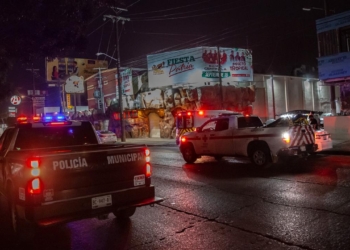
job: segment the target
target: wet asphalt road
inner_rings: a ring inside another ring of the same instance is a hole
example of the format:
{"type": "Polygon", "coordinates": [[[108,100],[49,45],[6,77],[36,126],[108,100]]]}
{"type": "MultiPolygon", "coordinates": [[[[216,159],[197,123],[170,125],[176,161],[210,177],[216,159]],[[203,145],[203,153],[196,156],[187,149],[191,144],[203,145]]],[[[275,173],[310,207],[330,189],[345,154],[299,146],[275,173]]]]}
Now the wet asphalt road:
{"type": "Polygon", "coordinates": [[[285,164],[275,165],[269,169],[256,169],[245,159],[226,158],[219,162],[210,157],[203,157],[194,164],[185,164],[176,147],[151,147],[153,168],[153,183],[156,187],[156,194],[166,200],[157,206],[138,208],[135,215],[127,222],[119,222],[111,213],[107,220],[89,219],[69,223],[64,225],[41,230],[33,242],[25,245],[14,244],[3,227],[0,227],[1,249],[157,249],[348,249],[350,242],[350,156],[318,154],[306,160],[292,160],[285,164]]]}

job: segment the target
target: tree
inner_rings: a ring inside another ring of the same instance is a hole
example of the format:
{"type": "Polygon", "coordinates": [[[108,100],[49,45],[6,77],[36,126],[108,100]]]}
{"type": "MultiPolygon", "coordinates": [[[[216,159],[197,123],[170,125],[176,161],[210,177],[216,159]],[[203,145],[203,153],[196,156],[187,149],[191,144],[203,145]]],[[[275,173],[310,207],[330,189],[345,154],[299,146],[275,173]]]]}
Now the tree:
{"type": "Polygon", "coordinates": [[[0,10],[0,33],[1,37],[0,42],[0,88],[4,87],[6,80],[6,75],[11,66],[14,61],[31,62],[37,58],[44,57],[48,57],[67,56],[71,51],[80,52],[85,50],[87,42],[87,26],[98,12],[105,7],[117,5],[123,7],[123,2],[119,0],[9,0],[2,3],[0,10]]]}

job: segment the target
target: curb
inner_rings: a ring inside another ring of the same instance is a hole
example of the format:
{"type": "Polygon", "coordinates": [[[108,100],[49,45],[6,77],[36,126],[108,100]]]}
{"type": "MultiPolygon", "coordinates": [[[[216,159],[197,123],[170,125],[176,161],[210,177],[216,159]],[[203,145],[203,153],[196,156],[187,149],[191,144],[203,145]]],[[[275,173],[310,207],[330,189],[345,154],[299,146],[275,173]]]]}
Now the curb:
{"type": "Polygon", "coordinates": [[[324,151],[316,152],[316,154],[320,154],[335,155],[350,155],[350,151],[342,150],[333,150],[335,151],[330,150],[326,150],[324,151]]]}

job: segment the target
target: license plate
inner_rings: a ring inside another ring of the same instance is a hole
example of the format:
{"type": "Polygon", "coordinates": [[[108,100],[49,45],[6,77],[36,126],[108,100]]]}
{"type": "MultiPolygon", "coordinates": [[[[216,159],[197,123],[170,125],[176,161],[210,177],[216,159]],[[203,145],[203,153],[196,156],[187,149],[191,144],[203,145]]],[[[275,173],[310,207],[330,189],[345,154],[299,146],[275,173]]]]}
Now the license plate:
{"type": "Polygon", "coordinates": [[[306,151],[306,147],[304,146],[300,146],[300,150],[302,151],[306,151]]]}
{"type": "Polygon", "coordinates": [[[92,209],[94,209],[102,207],[111,206],[112,204],[112,196],[110,195],[104,195],[106,196],[101,196],[92,198],[92,209]]]}
{"type": "Polygon", "coordinates": [[[145,183],[145,175],[143,174],[141,175],[134,176],[134,186],[138,186],[146,184],[145,183]]]}

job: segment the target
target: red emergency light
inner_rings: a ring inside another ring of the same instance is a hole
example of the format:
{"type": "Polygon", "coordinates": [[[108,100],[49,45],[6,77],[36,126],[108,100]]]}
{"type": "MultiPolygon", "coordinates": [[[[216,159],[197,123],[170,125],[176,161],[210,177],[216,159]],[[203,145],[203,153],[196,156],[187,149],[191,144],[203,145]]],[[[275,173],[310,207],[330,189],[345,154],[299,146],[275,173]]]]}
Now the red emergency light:
{"type": "Polygon", "coordinates": [[[190,116],[193,114],[191,112],[187,112],[187,115],[190,116]]]}
{"type": "Polygon", "coordinates": [[[198,113],[200,116],[204,115],[204,111],[203,110],[199,110],[201,111],[198,111],[198,113]]]}
{"type": "Polygon", "coordinates": [[[17,118],[17,122],[20,123],[27,123],[28,122],[28,118],[25,116],[20,116],[17,118]]]}
{"type": "Polygon", "coordinates": [[[34,123],[35,122],[41,121],[41,117],[39,116],[34,116],[33,119],[34,123]]]}

